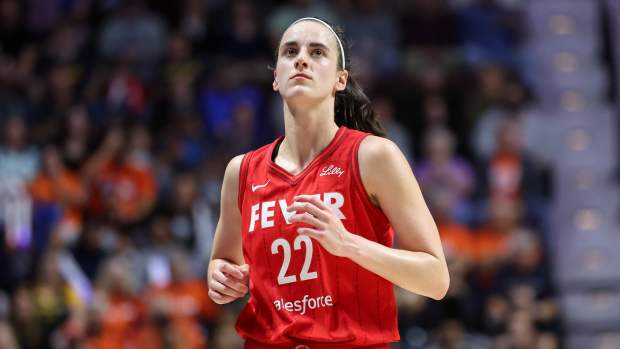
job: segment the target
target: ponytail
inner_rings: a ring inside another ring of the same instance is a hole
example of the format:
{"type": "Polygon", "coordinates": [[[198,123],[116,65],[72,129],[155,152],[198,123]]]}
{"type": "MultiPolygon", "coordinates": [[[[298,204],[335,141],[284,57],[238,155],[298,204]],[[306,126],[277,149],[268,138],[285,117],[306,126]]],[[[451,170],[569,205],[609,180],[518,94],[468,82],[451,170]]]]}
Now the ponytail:
{"type": "Polygon", "coordinates": [[[349,74],[345,90],[336,92],[334,109],[335,121],[338,126],[345,126],[351,129],[367,132],[380,137],[385,137],[386,133],[379,121],[370,100],[361,87],[353,77],[351,73],[351,67],[348,41],[345,37],[343,28],[334,25],[333,29],[341,44],[338,50],[345,50],[344,54],[339,56],[338,63],[339,69],[343,69],[345,66],[349,68],[349,74]],[[342,62],[340,57],[344,57],[347,62],[342,62]]]}
{"type": "Polygon", "coordinates": [[[366,95],[359,84],[355,80],[352,76],[349,76],[345,90],[336,93],[334,115],[335,113],[335,121],[338,126],[345,126],[349,128],[373,134],[381,137],[385,137],[385,132],[378,119],[370,100],[366,95]]]}

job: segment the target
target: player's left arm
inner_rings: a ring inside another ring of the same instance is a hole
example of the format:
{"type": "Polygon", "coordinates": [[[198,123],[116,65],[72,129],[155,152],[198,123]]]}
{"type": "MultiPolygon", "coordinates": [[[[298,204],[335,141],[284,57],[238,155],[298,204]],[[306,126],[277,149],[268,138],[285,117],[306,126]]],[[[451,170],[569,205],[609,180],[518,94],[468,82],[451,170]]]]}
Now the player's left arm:
{"type": "Polygon", "coordinates": [[[386,215],[394,228],[399,249],[391,248],[347,231],[341,222],[324,203],[317,199],[306,195],[299,196],[288,210],[302,212],[293,216],[292,220],[312,225],[312,228],[299,228],[298,232],[313,238],[332,254],[350,259],[366,269],[409,291],[438,300],[444,297],[449,286],[449,274],[437,228],[425,202],[418,184],[407,161],[401,151],[393,142],[380,137],[368,136],[361,143],[358,154],[360,172],[364,186],[373,203],[379,206],[386,215]]]}

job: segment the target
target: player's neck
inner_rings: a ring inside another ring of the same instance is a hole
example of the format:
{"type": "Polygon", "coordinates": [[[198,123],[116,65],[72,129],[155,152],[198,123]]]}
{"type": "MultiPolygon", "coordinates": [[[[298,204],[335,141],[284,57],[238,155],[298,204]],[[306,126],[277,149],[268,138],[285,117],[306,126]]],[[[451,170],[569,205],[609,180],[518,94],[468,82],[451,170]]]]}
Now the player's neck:
{"type": "Polygon", "coordinates": [[[333,139],[338,129],[333,116],[333,105],[322,105],[315,108],[301,108],[291,111],[285,103],[284,109],[285,119],[285,139],[283,140],[276,158],[283,162],[288,163],[288,167],[302,169],[318,155],[333,139]]]}

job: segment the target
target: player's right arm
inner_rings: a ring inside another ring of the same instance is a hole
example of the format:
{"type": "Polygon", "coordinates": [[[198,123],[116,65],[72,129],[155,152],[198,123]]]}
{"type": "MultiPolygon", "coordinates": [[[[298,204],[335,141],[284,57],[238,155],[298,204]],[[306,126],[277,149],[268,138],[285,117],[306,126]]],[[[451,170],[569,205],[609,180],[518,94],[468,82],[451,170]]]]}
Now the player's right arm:
{"type": "Polygon", "coordinates": [[[208,278],[209,296],[215,303],[222,304],[228,303],[243,296],[248,292],[249,266],[245,264],[242,250],[241,217],[237,202],[238,194],[240,171],[243,154],[233,158],[229,163],[225,171],[221,195],[220,217],[216,228],[210,262],[208,270],[208,278]]]}

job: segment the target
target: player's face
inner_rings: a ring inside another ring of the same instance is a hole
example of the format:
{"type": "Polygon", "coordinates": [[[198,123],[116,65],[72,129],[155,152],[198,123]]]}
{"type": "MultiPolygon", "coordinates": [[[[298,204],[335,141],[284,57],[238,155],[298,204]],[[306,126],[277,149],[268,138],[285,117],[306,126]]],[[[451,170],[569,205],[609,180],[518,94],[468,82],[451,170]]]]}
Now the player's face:
{"type": "Polygon", "coordinates": [[[334,92],[342,90],[346,87],[347,72],[339,69],[338,64],[340,53],[337,41],[332,32],[320,23],[312,21],[302,21],[288,28],[281,39],[278,51],[278,57],[274,77],[273,89],[281,94],[283,98],[290,102],[298,102],[304,100],[319,100],[336,96],[334,92]]]}

